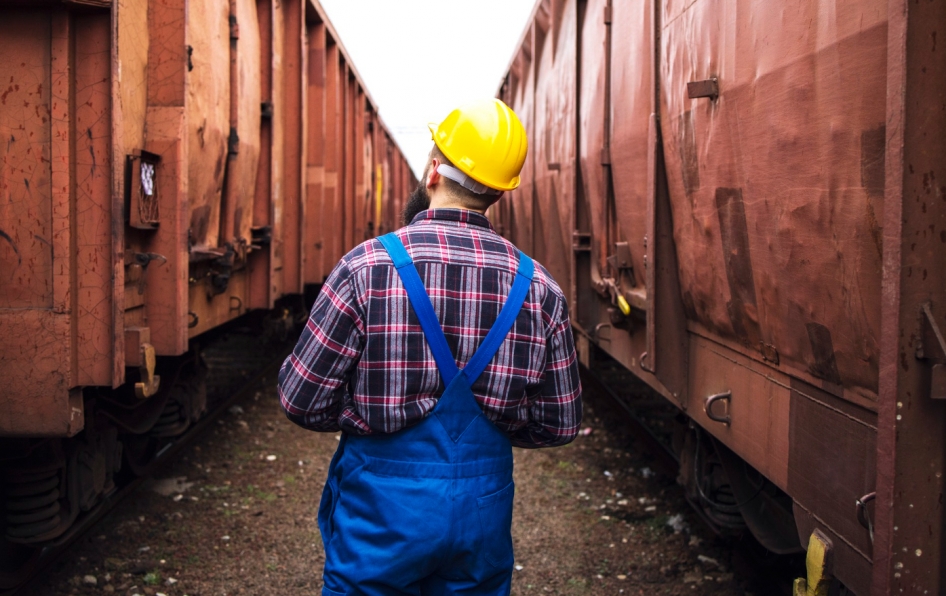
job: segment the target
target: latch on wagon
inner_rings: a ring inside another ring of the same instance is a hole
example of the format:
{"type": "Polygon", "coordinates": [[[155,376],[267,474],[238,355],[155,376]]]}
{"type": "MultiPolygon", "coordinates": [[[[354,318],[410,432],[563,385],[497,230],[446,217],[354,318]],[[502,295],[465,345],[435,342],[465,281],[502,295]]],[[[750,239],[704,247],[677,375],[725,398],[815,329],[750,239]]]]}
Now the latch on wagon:
{"type": "Polygon", "coordinates": [[[160,155],[141,150],[136,150],[126,156],[125,177],[125,197],[128,225],[135,229],[152,230],[157,229],[160,224],[160,216],[157,183],[157,169],[161,160],[160,155]]]}

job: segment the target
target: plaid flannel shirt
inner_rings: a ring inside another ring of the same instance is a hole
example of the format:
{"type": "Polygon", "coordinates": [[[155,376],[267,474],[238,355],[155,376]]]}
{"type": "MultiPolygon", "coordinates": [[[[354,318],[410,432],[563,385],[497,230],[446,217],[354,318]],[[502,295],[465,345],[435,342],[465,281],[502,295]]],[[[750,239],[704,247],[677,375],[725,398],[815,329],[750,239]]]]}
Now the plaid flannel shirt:
{"type": "MultiPolygon", "coordinates": [[[[328,432],[340,430],[356,434],[391,433],[420,422],[434,407],[445,388],[429,347],[392,261],[377,239],[363,243],[341,259],[326,281],[296,347],[280,369],[278,384],[281,405],[290,420],[308,429],[328,432]]],[[[486,416],[521,447],[543,447],[566,444],[576,436],[581,420],[581,393],[576,357],[564,294],[545,269],[537,263],[533,283],[515,323],[493,360],[471,389],[486,416]]],[[[456,209],[432,209],[417,215],[411,224],[397,232],[417,267],[459,368],[469,360],[496,319],[513,283],[518,263],[518,249],[494,231],[486,217],[474,212],[456,209]]]]}

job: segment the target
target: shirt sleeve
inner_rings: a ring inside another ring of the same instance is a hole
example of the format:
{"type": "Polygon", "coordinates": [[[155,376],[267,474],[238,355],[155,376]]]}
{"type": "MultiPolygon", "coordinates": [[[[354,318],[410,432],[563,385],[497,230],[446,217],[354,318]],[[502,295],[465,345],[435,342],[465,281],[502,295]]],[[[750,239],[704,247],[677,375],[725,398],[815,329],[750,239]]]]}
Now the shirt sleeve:
{"type": "Polygon", "coordinates": [[[528,448],[561,446],[571,442],[578,434],[582,418],[581,387],[579,377],[578,365],[567,307],[563,295],[550,291],[547,299],[552,301],[550,324],[546,335],[547,349],[545,380],[541,391],[529,404],[530,411],[529,422],[510,438],[514,446],[528,448]]]}
{"type": "Polygon", "coordinates": [[[346,261],[342,260],[329,276],[317,298],[300,338],[291,355],[284,361],[278,376],[278,390],[281,406],[289,419],[300,426],[315,431],[330,432],[339,431],[339,416],[348,392],[348,386],[364,347],[364,330],[352,274],[346,261]]]}

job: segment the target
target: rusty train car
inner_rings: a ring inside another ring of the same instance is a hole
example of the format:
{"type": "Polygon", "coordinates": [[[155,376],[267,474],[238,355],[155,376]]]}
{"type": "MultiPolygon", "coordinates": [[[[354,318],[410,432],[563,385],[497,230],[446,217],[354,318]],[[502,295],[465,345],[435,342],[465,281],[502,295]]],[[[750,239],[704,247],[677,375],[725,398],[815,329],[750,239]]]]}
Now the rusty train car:
{"type": "Polygon", "coordinates": [[[946,107],[946,2],[890,0],[539,0],[497,95],[517,111],[530,133],[531,149],[520,187],[492,213],[502,232],[546,266],[568,293],[582,359],[598,345],[677,407],[683,421],[677,441],[681,481],[706,520],[720,528],[747,528],[771,551],[790,552],[806,548],[816,530],[837,578],[854,594],[945,594],[946,582],[943,477],[946,448],[946,107]]]}
{"type": "Polygon", "coordinates": [[[112,488],[116,471],[148,461],[148,446],[183,432],[205,408],[191,345],[195,338],[251,311],[273,309],[280,297],[301,294],[308,284],[319,284],[342,255],[362,240],[398,227],[402,204],[416,181],[318,0],[10,0],[0,3],[0,337],[0,478],[0,588],[11,585],[38,547],[59,539],[112,488]]]}

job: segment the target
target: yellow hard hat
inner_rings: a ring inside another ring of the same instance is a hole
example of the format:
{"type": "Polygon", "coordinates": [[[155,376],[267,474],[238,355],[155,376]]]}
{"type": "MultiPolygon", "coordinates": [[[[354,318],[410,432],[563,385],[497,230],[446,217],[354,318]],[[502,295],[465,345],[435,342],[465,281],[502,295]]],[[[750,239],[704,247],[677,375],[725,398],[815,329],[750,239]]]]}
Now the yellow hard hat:
{"type": "Polygon", "coordinates": [[[453,110],[439,125],[429,124],[434,143],[459,171],[447,176],[452,179],[470,177],[471,182],[456,180],[466,187],[482,193],[480,185],[496,191],[506,191],[518,188],[520,181],[520,173],[528,151],[528,143],[526,131],[514,111],[499,99],[487,99],[473,102],[453,110]]]}

